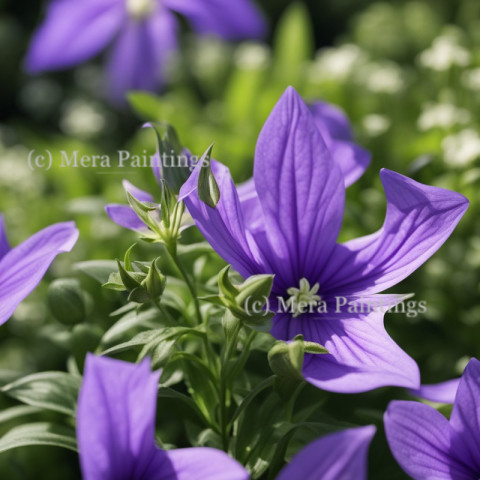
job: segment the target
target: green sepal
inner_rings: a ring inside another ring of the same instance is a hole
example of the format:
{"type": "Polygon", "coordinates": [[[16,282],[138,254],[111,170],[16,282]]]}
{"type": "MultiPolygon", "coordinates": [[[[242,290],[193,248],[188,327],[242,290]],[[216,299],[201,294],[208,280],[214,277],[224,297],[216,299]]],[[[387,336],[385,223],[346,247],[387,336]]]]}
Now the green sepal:
{"type": "Polygon", "coordinates": [[[198,179],[198,195],[200,200],[212,208],[215,208],[220,200],[220,191],[218,185],[211,169],[211,154],[213,147],[212,143],[200,159],[201,167],[198,179]]]}
{"type": "Polygon", "coordinates": [[[141,285],[146,289],[147,293],[152,300],[157,299],[162,296],[166,286],[166,277],[162,274],[158,265],[160,258],[158,258],[152,261],[147,277],[143,281],[141,285]]]}

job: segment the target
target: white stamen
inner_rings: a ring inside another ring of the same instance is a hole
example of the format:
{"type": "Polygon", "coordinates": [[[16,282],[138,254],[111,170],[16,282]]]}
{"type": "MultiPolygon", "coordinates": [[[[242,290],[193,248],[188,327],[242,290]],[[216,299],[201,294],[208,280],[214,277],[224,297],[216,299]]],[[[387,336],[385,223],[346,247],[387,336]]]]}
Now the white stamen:
{"type": "Polygon", "coordinates": [[[126,0],[126,6],[128,14],[130,17],[136,20],[141,20],[147,17],[153,13],[155,9],[155,0],[126,0]]]}
{"type": "Polygon", "coordinates": [[[291,295],[287,301],[288,311],[293,313],[293,317],[295,318],[304,313],[306,313],[317,306],[322,299],[322,297],[316,294],[320,289],[319,283],[315,283],[311,288],[308,280],[305,278],[301,278],[299,288],[292,287],[287,290],[288,295],[291,295]]]}

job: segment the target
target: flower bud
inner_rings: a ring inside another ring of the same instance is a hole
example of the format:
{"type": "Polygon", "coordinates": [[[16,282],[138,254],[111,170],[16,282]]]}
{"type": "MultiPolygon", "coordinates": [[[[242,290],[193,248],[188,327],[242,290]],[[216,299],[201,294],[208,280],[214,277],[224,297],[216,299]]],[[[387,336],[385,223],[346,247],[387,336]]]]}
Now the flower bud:
{"type": "Polygon", "coordinates": [[[81,288],[79,281],[75,279],[57,279],[49,287],[47,296],[47,300],[50,311],[57,321],[67,325],[74,325],[84,321],[87,313],[86,294],[81,288]]]}
{"type": "Polygon", "coordinates": [[[303,381],[302,371],[304,356],[304,352],[303,341],[298,339],[290,342],[277,342],[270,350],[268,356],[270,367],[275,374],[279,377],[289,379],[298,382],[303,381]]]}
{"type": "Polygon", "coordinates": [[[146,277],[142,282],[141,286],[144,287],[147,293],[151,300],[155,300],[162,296],[166,286],[166,277],[162,274],[158,265],[160,258],[156,258],[152,263],[146,277]]]}

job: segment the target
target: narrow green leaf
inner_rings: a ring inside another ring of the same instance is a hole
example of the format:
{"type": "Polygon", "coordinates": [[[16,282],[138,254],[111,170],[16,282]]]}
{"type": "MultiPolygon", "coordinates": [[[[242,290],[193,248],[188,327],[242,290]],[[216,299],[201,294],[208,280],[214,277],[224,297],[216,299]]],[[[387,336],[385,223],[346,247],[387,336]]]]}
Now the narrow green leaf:
{"type": "Polygon", "coordinates": [[[100,283],[103,284],[107,282],[111,273],[116,271],[116,262],[113,260],[94,260],[90,261],[87,261],[76,263],[73,265],[74,270],[79,271],[85,274],[100,283]]]}
{"type": "Polygon", "coordinates": [[[81,379],[69,374],[62,372],[43,372],[24,377],[9,384],[0,389],[3,393],[28,405],[54,411],[73,416],[75,415],[76,403],[81,383],[81,379]]]}
{"type": "Polygon", "coordinates": [[[17,418],[42,412],[42,409],[26,405],[20,405],[18,406],[10,407],[0,412],[0,424],[13,420],[17,418]]]}
{"type": "Polygon", "coordinates": [[[54,446],[68,449],[77,452],[77,444],[74,430],[70,428],[50,423],[32,423],[19,426],[12,429],[0,439],[0,453],[19,447],[34,446],[54,446]]]}

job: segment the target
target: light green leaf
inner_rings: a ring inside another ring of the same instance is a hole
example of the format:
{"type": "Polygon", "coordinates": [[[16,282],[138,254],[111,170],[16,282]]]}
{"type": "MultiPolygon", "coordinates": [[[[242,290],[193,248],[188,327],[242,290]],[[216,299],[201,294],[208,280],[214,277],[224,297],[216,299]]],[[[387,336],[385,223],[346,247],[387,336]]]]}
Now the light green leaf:
{"type": "Polygon", "coordinates": [[[91,261],[87,261],[81,262],[74,264],[74,270],[79,271],[87,275],[102,284],[107,282],[111,273],[117,271],[117,266],[115,260],[93,260],[91,261]]]}
{"type": "Polygon", "coordinates": [[[59,425],[48,423],[32,423],[13,428],[0,439],[0,453],[15,448],[29,446],[54,446],[64,448],[75,451],[77,451],[77,444],[74,430],[70,428],[59,425]]]}
{"type": "Polygon", "coordinates": [[[81,378],[62,372],[43,372],[24,377],[9,384],[0,389],[3,393],[24,403],[31,406],[54,411],[73,416],[75,415],[76,403],[81,383],[81,378]]]}

